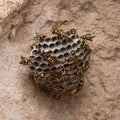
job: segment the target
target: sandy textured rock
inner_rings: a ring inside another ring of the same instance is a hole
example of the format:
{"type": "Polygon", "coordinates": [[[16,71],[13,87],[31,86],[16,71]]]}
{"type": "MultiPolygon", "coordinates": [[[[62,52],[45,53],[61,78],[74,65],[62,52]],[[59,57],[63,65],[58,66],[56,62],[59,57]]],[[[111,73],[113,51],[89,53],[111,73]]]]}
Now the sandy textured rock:
{"type": "Polygon", "coordinates": [[[0,64],[0,119],[3,120],[120,120],[120,4],[119,0],[95,0],[97,1],[89,0],[30,0],[33,2],[21,0],[0,0],[0,36],[1,34],[0,43],[0,57],[1,55],[0,64]],[[27,56],[30,50],[30,46],[33,42],[33,37],[38,29],[41,33],[48,33],[50,28],[58,22],[63,20],[69,20],[63,27],[67,29],[74,27],[78,30],[79,35],[82,35],[87,32],[93,32],[96,36],[94,40],[91,44],[91,48],[93,49],[91,60],[91,66],[84,77],[85,83],[84,87],[80,92],[79,96],[67,97],[63,98],[59,101],[53,100],[49,98],[46,94],[37,88],[35,86],[32,81],[29,80],[29,73],[28,69],[23,67],[19,63],[21,54],[27,56]]]}
{"type": "Polygon", "coordinates": [[[0,37],[4,35],[5,34],[7,35],[12,33],[10,33],[12,30],[13,28],[14,30],[18,28],[15,28],[16,26],[19,27],[19,24],[22,22],[23,18],[22,20],[23,16],[21,15],[19,15],[20,10],[24,7],[25,7],[26,4],[30,2],[27,2],[27,0],[1,0],[0,3],[0,37]]]}

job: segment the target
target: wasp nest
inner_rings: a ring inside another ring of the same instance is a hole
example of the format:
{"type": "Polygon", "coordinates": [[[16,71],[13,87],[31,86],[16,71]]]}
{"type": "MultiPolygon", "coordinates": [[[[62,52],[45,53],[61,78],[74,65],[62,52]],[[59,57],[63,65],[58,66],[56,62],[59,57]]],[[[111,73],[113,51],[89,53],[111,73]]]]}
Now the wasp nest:
{"type": "Polygon", "coordinates": [[[35,84],[36,84],[51,94],[56,98],[58,98],[62,95],[69,94],[74,94],[78,92],[82,87],[84,83],[83,79],[83,75],[85,72],[89,67],[91,50],[87,42],[88,40],[92,41],[93,36],[91,34],[87,34],[80,37],[76,34],[76,30],[74,29],[68,30],[70,31],[64,32],[62,29],[54,28],[52,30],[53,35],[52,37],[48,37],[42,34],[37,34],[35,43],[31,46],[31,50],[29,58],[21,57],[21,61],[20,63],[24,65],[28,65],[32,72],[33,77],[35,84]]]}

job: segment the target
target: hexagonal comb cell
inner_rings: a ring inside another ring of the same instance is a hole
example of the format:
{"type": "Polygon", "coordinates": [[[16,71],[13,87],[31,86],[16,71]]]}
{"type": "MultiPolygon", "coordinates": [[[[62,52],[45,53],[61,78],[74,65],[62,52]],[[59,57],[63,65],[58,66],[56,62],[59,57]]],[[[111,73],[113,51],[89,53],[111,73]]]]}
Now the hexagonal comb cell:
{"type": "Polygon", "coordinates": [[[78,92],[81,88],[83,85],[83,77],[82,79],[84,72],[88,69],[90,62],[89,64],[90,58],[90,52],[91,54],[87,41],[88,37],[86,36],[82,37],[82,38],[78,36],[75,29],[72,29],[66,32],[60,29],[56,28],[54,28],[53,35],[52,37],[44,37],[43,39],[41,35],[41,41],[40,39],[38,43],[35,42],[35,46],[33,46],[31,52],[30,51],[30,56],[27,60],[22,60],[22,62],[24,61],[29,67],[33,72],[34,79],[35,83],[40,86],[40,87],[45,89],[56,98],[58,98],[63,95],[66,94],[74,94],[78,92]],[[35,82],[37,81],[39,81],[39,82],[35,82]]]}

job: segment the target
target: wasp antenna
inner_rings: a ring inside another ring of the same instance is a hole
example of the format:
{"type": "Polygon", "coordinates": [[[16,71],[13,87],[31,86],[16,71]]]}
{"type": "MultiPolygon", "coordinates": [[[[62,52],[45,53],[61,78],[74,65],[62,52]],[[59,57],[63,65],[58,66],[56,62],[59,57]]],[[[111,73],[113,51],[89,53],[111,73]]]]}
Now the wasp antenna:
{"type": "Polygon", "coordinates": [[[67,20],[63,20],[65,21],[60,21],[59,25],[56,26],[59,27],[69,21],[67,20]]]}
{"type": "Polygon", "coordinates": [[[56,25],[55,23],[54,28],[58,28],[67,22],[69,21],[67,20],[63,20],[65,21],[60,21],[56,22],[56,25]]]}

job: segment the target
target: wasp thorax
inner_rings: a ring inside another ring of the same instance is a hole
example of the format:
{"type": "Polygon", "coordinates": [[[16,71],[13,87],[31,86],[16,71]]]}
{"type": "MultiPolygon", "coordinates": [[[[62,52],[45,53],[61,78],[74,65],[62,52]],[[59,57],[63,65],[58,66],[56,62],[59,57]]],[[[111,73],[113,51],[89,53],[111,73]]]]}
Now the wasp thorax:
{"type": "Polygon", "coordinates": [[[35,39],[39,40],[31,46],[31,50],[29,58],[22,57],[21,64],[26,65],[28,65],[32,72],[35,83],[46,90],[55,97],[58,98],[62,95],[67,94],[74,94],[78,92],[82,87],[84,82],[83,80],[83,76],[85,72],[89,67],[90,63],[90,56],[91,50],[87,42],[87,40],[92,40],[93,36],[91,34],[87,34],[80,37],[76,34],[76,29],[72,29],[69,31],[64,32],[62,29],[57,28],[53,27],[52,30],[53,36],[51,37],[47,37],[42,34],[38,34],[35,39]]]}

